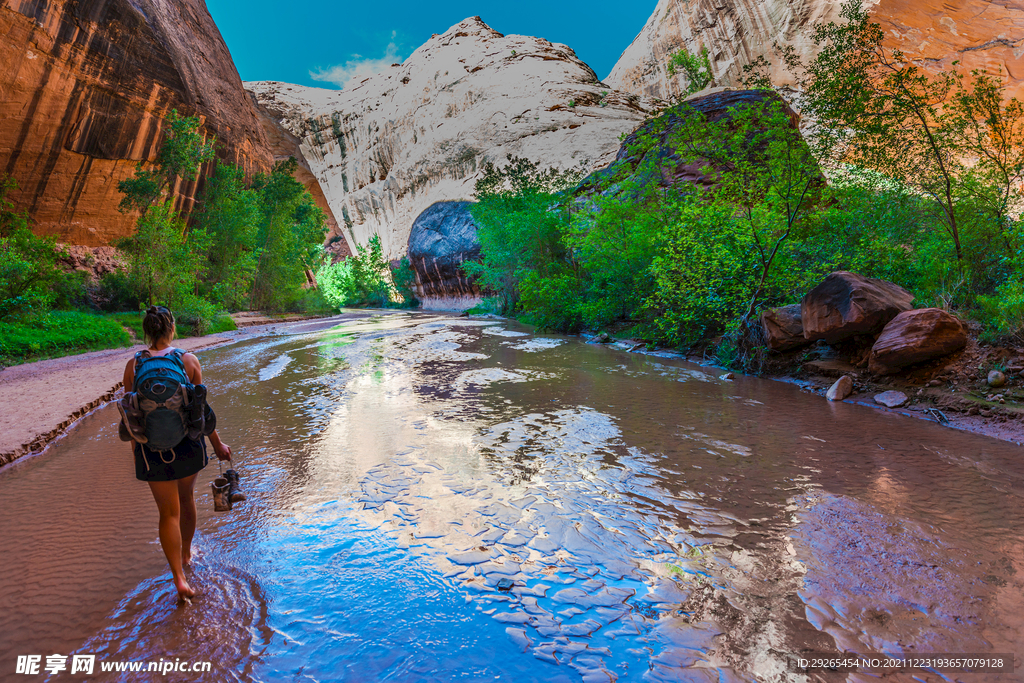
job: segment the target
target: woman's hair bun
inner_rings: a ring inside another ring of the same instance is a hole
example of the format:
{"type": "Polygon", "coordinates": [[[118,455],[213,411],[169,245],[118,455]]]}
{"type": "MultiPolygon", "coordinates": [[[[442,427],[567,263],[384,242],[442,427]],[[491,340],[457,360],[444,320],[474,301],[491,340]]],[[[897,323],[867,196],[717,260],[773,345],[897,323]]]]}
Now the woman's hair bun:
{"type": "Polygon", "coordinates": [[[147,310],[143,322],[143,329],[146,337],[152,344],[171,335],[174,329],[174,318],[172,313],[164,306],[150,306],[147,310]]]}

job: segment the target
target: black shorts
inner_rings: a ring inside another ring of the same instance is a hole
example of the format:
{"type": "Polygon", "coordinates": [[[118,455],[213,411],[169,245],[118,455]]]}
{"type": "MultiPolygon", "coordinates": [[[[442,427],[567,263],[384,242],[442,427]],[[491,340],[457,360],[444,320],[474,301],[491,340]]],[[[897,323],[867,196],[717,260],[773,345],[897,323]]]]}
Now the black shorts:
{"type": "Polygon", "coordinates": [[[134,454],[136,478],[141,481],[169,481],[181,479],[194,475],[203,469],[208,463],[205,441],[202,437],[198,440],[190,440],[187,436],[170,451],[156,451],[143,444],[134,443],[134,454]]]}

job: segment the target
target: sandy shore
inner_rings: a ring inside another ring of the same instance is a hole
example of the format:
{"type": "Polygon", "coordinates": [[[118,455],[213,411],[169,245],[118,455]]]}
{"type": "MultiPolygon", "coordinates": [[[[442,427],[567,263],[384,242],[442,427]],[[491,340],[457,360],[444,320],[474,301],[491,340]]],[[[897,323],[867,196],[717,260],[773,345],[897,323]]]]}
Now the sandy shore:
{"type": "MultiPolygon", "coordinates": [[[[0,405],[5,406],[0,416],[0,466],[25,455],[39,450],[79,418],[114,397],[122,385],[118,378],[122,375],[127,361],[138,351],[147,348],[142,343],[129,348],[110,349],[13,366],[0,371],[0,405]]],[[[224,335],[178,339],[174,346],[194,351],[230,342],[224,335]]]]}
{"type": "MultiPolygon", "coordinates": [[[[0,370],[0,448],[0,467],[24,456],[38,452],[80,418],[115,397],[122,388],[121,378],[126,362],[146,345],[140,344],[130,347],[104,350],[8,367],[0,370]]],[[[248,326],[235,331],[210,336],[176,339],[173,345],[190,351],[198,351],[266,333],[287,325],[314,328],[334,325],[341,321],[366,316],[358,313],[326,318],[264,318],[256,322],[247,320],[248,326]]]]}

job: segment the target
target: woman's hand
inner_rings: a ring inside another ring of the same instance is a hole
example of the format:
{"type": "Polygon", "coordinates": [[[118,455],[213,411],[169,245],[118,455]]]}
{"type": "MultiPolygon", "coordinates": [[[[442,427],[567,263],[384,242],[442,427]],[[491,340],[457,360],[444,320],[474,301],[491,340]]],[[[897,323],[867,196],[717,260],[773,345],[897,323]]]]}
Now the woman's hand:
{"type": "Polygon", "coordinates": [[[232,450],[229,446],[218,440],[217,442],[213,443],[214,450],[219,460],[223,461],[231,459],[232,450]]]}
{"type": "Polygon", "coordinates": [[[216,429],[209,435],[209,439],[219,460],[223,461],[231,459],[232,452],[230,447],[221,441],[221,440],[216,429]]]}

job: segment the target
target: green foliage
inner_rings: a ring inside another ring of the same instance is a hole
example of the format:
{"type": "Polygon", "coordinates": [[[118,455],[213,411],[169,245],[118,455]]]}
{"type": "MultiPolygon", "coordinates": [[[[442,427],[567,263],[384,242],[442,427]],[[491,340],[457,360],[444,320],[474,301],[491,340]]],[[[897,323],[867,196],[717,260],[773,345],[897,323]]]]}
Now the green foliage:
{"type": "Polygon", "coordinates": [[[127,263],[126,274],[129,287],[145,305],[164,304],[174,310],[194,296],[199,281],[206,268],[205,252],[207,241],[205,233],[196,230],[185,236],[185,224],[173,209],[170,201],[156,203],[138,219],[137,233],[116,243],[127,263]]]}
{"type": "Polygon", "coordinates": [[[364,306],[413,308],[418,305],[413,290],[415,275],[407,258],[403,258],[397,265],[390,264],[384,257],[379,236],[373,235],[367,246],[357,245],[357,254],[335,264],[325,263],[317,270],[316,277],[319,288],[328,304],[335,308],[364,306]]]}
{"type": "Polygon", "coordinates": [[[748,234],[751,249],[757,257],[752,266],[757,270],[757,285],[752,289],[744,321],[751,319],[766,289],[771,287],[772,268],[783,249],[794,239],[803,239],[807,234],[806,217],[821,198],[824,181],[816,161],[781,100],[770,98],[732,110],[731,115],[713,123],[699,111],[682,107],[685,114],[669,138],[679,157],[686,163],[704,163],[703,171],[715,178],[717,184],[710,199],[733,208],[748,234]]]}
{"type": "Polygon", "coordinates": [[[401,306],[407,308],[414,308],[418,307],[420,302],[416,298],[414,289],[416,281],[415,272],[408,258],[404,256],[398,263],[390,265],[391,279],[394,284],[395,289],[401,302],[401,306]]]}
{"type": "Polygon", "coordinates": [[[1019,272],[998,287],[994,295],[982,295],[978,297],[978,303],[984,315],[987,337],[991,340],[1001,340],[1006,339],[1018,344],[1024,343],[1024,279],[1019,272]]]}
{"type": "MultiPolygon", "coordinates": [[[[982,287],[992,261],[976,260],[1001,242],[1004,256],[1012,249],[1007,238],[1011,208],[1019,199],[1020,182],[1024,176],[1024,106],[1017,100],[1006,101],[1002,79],[976,70],[969,79],[955,67],[931,77],[897,50],[884,48],[882,27],[872,21],[859,0],[849,0],[841,10],[842,21],[817,26],[813,37],[820,53],[806,68],[791,52],[779,51],[804,91],[803,110],[816,122],[815,150],[834,176],[843,174],[849,166],[874,171],[928,200],[921,205],[932,216],[926,227],[946,233],[961,276],[975,288],[982,287]]],[[[763,59],[756,66],[763,86],[768,62],[763,59]]]]}
{"type": "Polygon", "coordinates": [[[161,197],[165,190],[173,187],[176,179],[193,180],[199,172],[200,166],[214,159],[215,139],[207,140],[200,130],[201,124],[199,117],[181,117],[175,109],[166,116],[168,131],[157,157],[154,168],[146,169],[141,161],[137,166],[133,177],[118,183],[118,189],[124,196],[119,206],[120,211],[127,212],[138,210],[144,212],[161,197]]]}
{"type": "Polygon", "coordinates": [[[751,233],[737,216],[734,208],[723,202],[708,202],[699,196],[682,199],[677,211],[678,217],[666,232],[666,249],[654,259],[651,268],[657,288],[649,303],[660,338],[674,346],[690,346],[707,337],[722,334],[729,323],[743,314],[756,283],[751,233]]]}
{"type": "Polygon", "coordinates": [[[528,271],[520,284],[521,292],[520,304],[524,320],[541,328],[569,333],[577,333],[583,328],[583,284],[580,279],[571,273],[559,272],[544,277],[533,271],[528,271]]]}
{"type": "Polygon", "coordinates": [[[143,303],[140,293],[134,285],[133,279],[125,271],[120,270],[104,274],[100,279],[98,290],[95,295],[94,300],[101,310],[114,312],[118,311],[139,310],[143,303]]]}
{"type": "Polygon", "coordinates": [[[250,299],[250,307],[271,311],[290,310],[296,306],[317,265],[326,230],[326,214],[315,203],[308,191],[293,176],[298,164],[293,157],[276,165],[269,177],[260,179],[259,194],[263,210],[255,243],[259,251],[250,299]]]}
{"type": "Polygon", "coordinates": [[[245,306],[255,278],[258,256],[257,243],[259,226],[263,217],[260,193],[248,187],[243,170],[230,164],[217,163],[212,176],[208,178],[195,215],[195,230],[205,232],[209,240],[207,269],[200,288],[201,293],[218,307],[237,309],[245,306]]]}
{"type": "Polygon", "coordinates": [[[503,315],[516,312],[520,296],[520,282],[533,270],[543,277],[568,267],[562,235],[570,220],[569,206],[558,201],[558,193],[579,182],[582,175],[578,170],[541,169],[530,160],[509,156],[507,165],[499,169],[489,162],[476,185],[477,202],[470,210],[476,224],[483,257],[481,263],[466,263],[463,267],[466,273],[477,278],[481,288],[493,293],[503,315]]]}
{"type": "MultiPolygon", "coordinates": [[[[566,322],[579,318],[581,325],[593,329],[601,329],[619,320],[634,320],[642,316],[646,300],[654,292],[655,278],[651,268],[654,258],[663,251],[666,231],[677,213],[674,202],[668,201],[656,186],[638,187],[627,185],[619,188],[624,194],[595,196],[586,208],[575,215],[563,239],[569,250],[579,284],[578,317],[575,312],[566,322]]],[[[571,331],[569,325],[547,325],[552,329],[571,331]]]]}
{"type": "Polygon", "coordinates": [[[56,311],[27,317],[17,321],[0,322],[0,361],[6,364],[64,355],[71,353],[131,345],[128,333],[116,320],[102,316],[72,311],[56,311]]]}
{"type": "Polygon", "coordinates": [[[681,49],[671,55],[667,67],[669,75],[674,76],[681,74],[686,77],[686,88],[680,95],[681,100],[710,86],[715,80],[710,62],[707,47],[701,49],[700,55],[690,54],[687,50],[681,49]]]}
{"type": "Polygon", "coordinates": [[[116,321],[124,327],[129,329],[135,336],[137,340],[144,340],[145,336],[143,326],[144,314],[141,310],[136,312],[122,312],[110,314],[108,317],[116,321]]]}
{"type": "Polygon", "coordinates": [[[28,228],[28,220],[26,212],[16,212],[6,195],[17,187],[13,178],[0,178],[0,321],[14,314],[24,314],[47,310],[60,296],[60,290],[65,289],[68,278],[58,267],[59,254],[53,239],[35,236],[28,228]]]}

